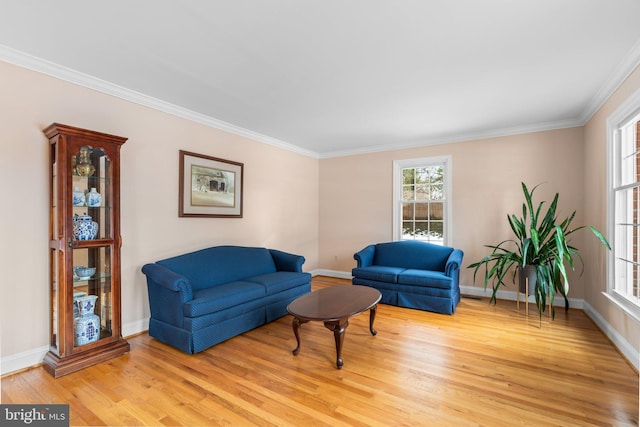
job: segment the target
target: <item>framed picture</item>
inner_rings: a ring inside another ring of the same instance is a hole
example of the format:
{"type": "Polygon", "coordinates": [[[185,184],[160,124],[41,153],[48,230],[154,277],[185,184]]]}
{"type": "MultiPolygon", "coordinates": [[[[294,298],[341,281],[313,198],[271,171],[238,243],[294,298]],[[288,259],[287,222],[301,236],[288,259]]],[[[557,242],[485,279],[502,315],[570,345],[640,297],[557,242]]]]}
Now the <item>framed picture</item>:
{"type": "Polygon", "coordinates": [[[236,162],[180,150],[179,177],[179,217],[217,217],[242,218],[242,212],[243,164],[236,162]]]}

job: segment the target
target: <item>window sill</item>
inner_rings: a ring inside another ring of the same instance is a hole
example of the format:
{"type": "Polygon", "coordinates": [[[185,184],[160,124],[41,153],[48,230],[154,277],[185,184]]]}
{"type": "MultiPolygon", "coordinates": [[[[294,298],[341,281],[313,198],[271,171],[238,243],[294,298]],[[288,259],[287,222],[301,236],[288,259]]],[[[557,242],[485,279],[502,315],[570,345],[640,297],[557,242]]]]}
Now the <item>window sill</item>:
{"type": "Polygon", "coordinates": [[[640,307],[614,291],[610,291],[608,292],[602,292],[603,295],[618,307],[626,314],[638,323],[640,323],[640,307]]]}

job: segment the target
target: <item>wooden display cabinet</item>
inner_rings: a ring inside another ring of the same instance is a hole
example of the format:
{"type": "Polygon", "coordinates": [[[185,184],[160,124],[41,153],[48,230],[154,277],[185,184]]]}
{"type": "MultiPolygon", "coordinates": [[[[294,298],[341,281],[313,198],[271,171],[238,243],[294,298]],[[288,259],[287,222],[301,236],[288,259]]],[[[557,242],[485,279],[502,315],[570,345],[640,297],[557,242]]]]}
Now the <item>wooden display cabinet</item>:
{"type": "Polygon", "coordinates": [[[43,130],[50,143],[50,231],[49,242],[50,264],[50,347],[44,359],[44,368],[56,378],[129,352],[129,343],[122,338],[121,324],[120,191],[120,150],[126,138],[54,123],[43,130]],[[88,267],[84,271],[78,267],[88,267]]]}

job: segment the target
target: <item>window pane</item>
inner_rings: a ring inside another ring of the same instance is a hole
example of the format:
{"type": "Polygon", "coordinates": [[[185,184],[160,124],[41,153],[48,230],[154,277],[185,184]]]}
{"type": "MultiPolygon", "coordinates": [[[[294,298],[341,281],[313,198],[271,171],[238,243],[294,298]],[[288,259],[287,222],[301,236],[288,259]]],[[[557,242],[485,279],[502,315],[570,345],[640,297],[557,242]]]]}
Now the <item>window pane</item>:
{"type": "Polygon", "coordinates": [[[430,222],[430,237],[433,239],[442,240],[443,238],[443,222],[432,222],[434,221],[430,222]]]}
{"type": "Polygon", "coordinates": [[[403,176],[403,184],[407,185],[414,184],[415,184],[415,170],[412,168],[406,168],[402,170],[403,176]]]}
{"type": "Polygon", "coordinates": [[[429,224],[428,222],[416,222],[415,225],[415,235],[416,239],[423,240],[428,240],[429,224]]]}
{"type": "Polygon", "coordinates": [[[415,173],[416,183],[419,184],[426,184],[430,182],[431,171],[431,167],[421,167],[415,169],[415,173]]]}
{"type": "Polygon", "coordinates": [[[429,169],[429,182],[432,183],[436,183],[441,181],[442,179],[442,174],[443,170],[442,167],[436,166],[431,166],[429,169]]]}
{"type": "Polygon", "coordinates": [[[429,200],[429,186],[425,185],[417,185],[415,190],[415,194],[416,200],[429,200]]]}
{"type": "Polygon", "coordinates": [[[403,220],[413,220],[414,218],[414,204],[412,203],[404,203],[403,202],[402,207],[403,220]]]}
{"type": "Polygon", "coordinates": [[[429,219],[432,220],[436,220],[443,221],[444,217],[444,203],[440,202],[429,203],[430,208],[429,211],[429,219]]]}
{"type": "Polygon", "coordinates": [[[405,200],[415,200],[415,187],[412,185],[407,185],[403,186],[403,192],[402,199],[405,200]]]}
{"type": "Polygon", "coordinates": [[[425,221],[429,219],[428,217],[429,211],[429,204],[425,203],[416,203],[415,206],[415,219],[425,221]]]}
{"type": "Polygon", "coordinates": [[[430,196],[431,200],[443,200],[444,198],[443,183],[438,183],[440,184],[432,184],[430,187],[431,191],[430,192],[430,196]]]}
{"type": "Polygon", "coordinates": [[[403,221],[402,230],[402,236],[403,240],[410,239],[412,239],[414,234],[414,228],[413,230],[414,223],[409,221],[403,221]]]}

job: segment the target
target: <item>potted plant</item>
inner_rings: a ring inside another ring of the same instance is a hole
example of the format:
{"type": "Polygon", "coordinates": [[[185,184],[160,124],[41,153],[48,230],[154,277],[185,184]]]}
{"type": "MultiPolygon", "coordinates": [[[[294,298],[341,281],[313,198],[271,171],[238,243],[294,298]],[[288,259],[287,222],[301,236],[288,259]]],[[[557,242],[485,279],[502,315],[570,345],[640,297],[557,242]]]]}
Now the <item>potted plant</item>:
{"type": "Polygon", "coordinates": [[[567,275],[567,266],[574,270],[574,256],[582,262],[577,248],[569,244],[570,235],[586,227],[610,250],[610,245],[600,231],[592,226],[581,226],[571,229],[571,224],[575,216],[575,211],[562,221],[558,221],[556,214],[559,195],[557,192],[546,212],[543,212],[544,201],[534,207],[533,198],[537,185],[530,192],[523,181],[522,185],[525,201],[522,206],[522,216],[518,218],[515,214],[507,215],[507,219],[515,237],[501,242],[496,245],[485,245],[493,251],[479,261],[468,266],[468,268],[474,268],[474,283],[479,270],[484,268],[484,290],[490,281],[493,289],[490,302],[496,304],[496,295],[500,286],[505,284],[504,280],[511,270],[514,283],[516,273],[525,274],[528,269],[532,277],[531,283],[535,282],[533,292],[540,317],[545,312],[547,297],[549,297],[553,318],[556,314],[553,305],[555,292],[561,294],[567,301],[564,308],[568,309],[567,295],[569,290],[569,281],[567,275]]]}

